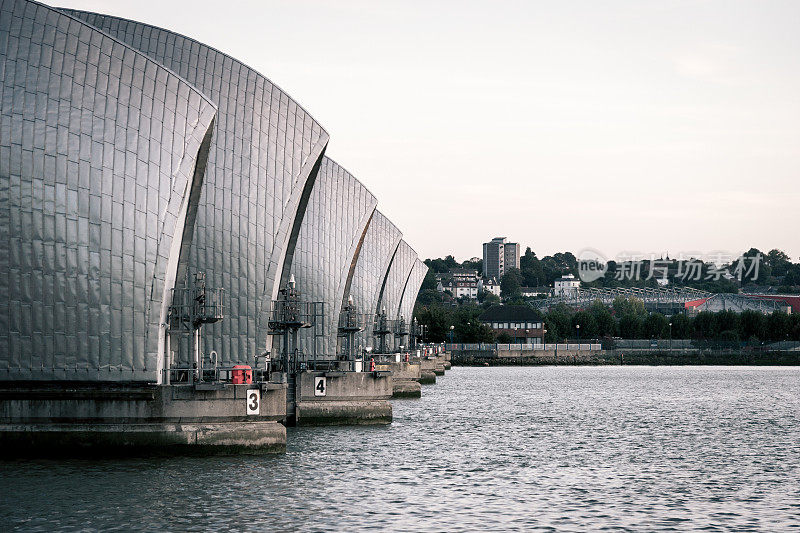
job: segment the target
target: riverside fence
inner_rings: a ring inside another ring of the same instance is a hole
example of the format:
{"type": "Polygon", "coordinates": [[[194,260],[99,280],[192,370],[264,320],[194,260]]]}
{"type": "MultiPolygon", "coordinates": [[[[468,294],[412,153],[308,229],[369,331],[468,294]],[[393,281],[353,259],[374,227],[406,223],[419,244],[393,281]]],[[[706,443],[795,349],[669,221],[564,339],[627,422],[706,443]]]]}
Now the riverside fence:
{"type": "Polygon", "coordinates": [[[595,351],[601,349],[601,343],[572,343],[524,344],[476,343],[472,344],[468,343],[454,343],[445,345],[446,351],[462,351],[475,352],[530,351],[595,351]]]}

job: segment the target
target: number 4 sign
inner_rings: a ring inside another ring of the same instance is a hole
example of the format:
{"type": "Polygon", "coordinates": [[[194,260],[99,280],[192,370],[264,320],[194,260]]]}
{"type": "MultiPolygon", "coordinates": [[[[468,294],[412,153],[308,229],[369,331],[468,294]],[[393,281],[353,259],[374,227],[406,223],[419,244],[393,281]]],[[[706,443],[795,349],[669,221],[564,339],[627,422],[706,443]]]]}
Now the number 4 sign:
{"type": "Polygon", "coordinates": [[[247,410],[247,415],[260,415],[260,390],[257,389],[247,390],[246,406],[247,410]]]}
{"type": "Polygon", "coordinates": [[[318,376],[314,378],[314,396],[325,396],[327,389],[326,377],[322,376],[318,376]]]}

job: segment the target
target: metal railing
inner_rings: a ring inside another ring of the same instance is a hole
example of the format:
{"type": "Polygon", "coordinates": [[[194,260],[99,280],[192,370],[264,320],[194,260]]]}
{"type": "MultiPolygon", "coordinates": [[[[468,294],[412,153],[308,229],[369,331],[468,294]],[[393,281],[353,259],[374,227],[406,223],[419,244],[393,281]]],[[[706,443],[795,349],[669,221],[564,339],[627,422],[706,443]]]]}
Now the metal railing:
{"type": "Polygon", "coordinates": [[[270,308],[268,312],[268,324],[271,332],[283,331],[287,328],[312,328],[315,335],[321,335],[324,324],[324,302],[304,302],[282,299],[270,301],[270,308]]]}
{"type": "Polygon", "coordinates": [[[255,368],[243,369],[232,366],[218,366],[202,369],[202,377],[196,368],[187,366],[175,366],[162,372],[169,373],[169,383],[174,384],[186,383],[191,384],[206,383],[210,384],[217,383],[230,383],[233,379],[233,372],[238,371],[252,372],[252,383],[263,383],[269,381],[271,372],[270,368],[255,368]]]}
{"type": "Polygon", "coordinates": [[[183,287],[172,289],[172,304],[170,308],[170,326],[172,330],[179,329],[193,330],[202,324],[217,322],[224,317],[224,288],[209,288],[183,287]]]}
{"type": "Polygon", "coordinates": [[[582,287],[561,294],[538,300],[533,300],[531,304],[541,311],[544,311],[555,305],[562,303],[570,307],[577,308],[587,307],[595,301],[599,301],[606,305],[611,305],[617,297],[641,299],[648,309],[670,308],[683,305],[687,302],[709,297],[711,293],[689,287],[661,287],[657,288],[645,287],[624,287],[608,288],[582,287]]]}
{"type": "Polygon", "coordinates": [[[339,336],[343,336],[348,331],[362,331],[372,324],[372,314],[359,313],[349,309],[345,309],[340,313],[338,321],[338,332],[339,336]]]}

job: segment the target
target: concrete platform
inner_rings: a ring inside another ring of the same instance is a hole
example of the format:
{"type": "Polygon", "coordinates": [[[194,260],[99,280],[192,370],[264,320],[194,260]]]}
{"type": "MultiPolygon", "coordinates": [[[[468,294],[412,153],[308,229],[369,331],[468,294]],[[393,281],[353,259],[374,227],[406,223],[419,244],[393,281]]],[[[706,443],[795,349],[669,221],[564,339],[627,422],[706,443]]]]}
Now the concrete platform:
{"type": "Polygon", "coordinates": [[[389,424],[392,420],[392,407],[388,400],[392,397],[392,385],[390,372],[341,372],[305,371],[297,375],[296,409],[295,423],[302,426],[317,425],[346,425],[389,424]]]}
{"type": "Polygon", "coordinates": [[[237,385],[226,383],[215,384],[136,385],[95,384],[91,385],[60,383],[56,384],[17,384],[0,388],[0,448],[10,453],[44,456],[92,453],[111,454],[160,453],[222,453],[248,451],[256,453],[285,451],[286,429],[278,422],[286,417],[286,385],[272,383],[237,385]]]}

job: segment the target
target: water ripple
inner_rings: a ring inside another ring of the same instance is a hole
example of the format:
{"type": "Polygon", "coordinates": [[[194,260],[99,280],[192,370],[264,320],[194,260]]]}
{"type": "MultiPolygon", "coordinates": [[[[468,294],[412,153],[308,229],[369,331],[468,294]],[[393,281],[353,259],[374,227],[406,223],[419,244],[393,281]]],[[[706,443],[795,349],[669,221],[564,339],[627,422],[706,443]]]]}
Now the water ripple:
{"type": "Polygon", "coordinates": [[[0,521],[6,530],[53,531],[107,530],[178,531],[234,530],[328,531],[332,530],[455,531],[498,530],[525,531],[586,531],[785,530],[800,525],[800,369],[772,367],[500,367],[492,368],[454,368],[434,386],[424,388],[422,399],[394,402],[395,421],[390,427],[290,428],[288,452],[283,456],[61,461],[8,461],[0,463],[0,521]]]}

